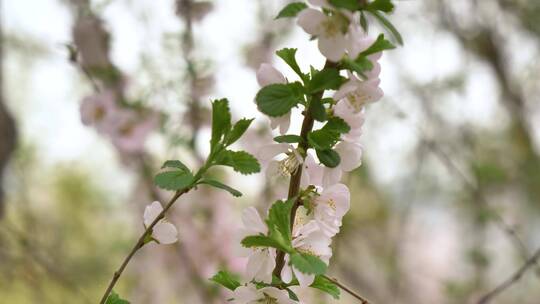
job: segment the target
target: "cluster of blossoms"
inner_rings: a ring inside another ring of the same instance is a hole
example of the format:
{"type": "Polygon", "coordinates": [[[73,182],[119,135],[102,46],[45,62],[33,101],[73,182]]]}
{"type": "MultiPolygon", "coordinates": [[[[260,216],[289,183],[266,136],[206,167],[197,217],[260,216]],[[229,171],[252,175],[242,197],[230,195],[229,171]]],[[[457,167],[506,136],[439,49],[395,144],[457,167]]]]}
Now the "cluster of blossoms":
{"type": "MultiPolygon", "coordinates": [[[[276,53],[299,75],[300,81],[291,81],[269,64],[262,64],[257,73],[257,80],[261,88],[255,100],[260,111],[269,117],[270,127],[280,134],[274,138],[275,143],[265,145],[260,148],[257,156],[268,178],[290,178],[288,201],[278,201],[271,207],[265,221],[254,207],[245,208],[243,215],[242,245],[247,256],[246,275],[250,283],[233,286],[233,302],[239,304],[262,303],[298,303],[299,299],[290,287],[297,288],[314,287],[335,295],[332,291],[322,286],[331,285],[324,273],[332,255],[331,243],[334,236],[339,233],[343,218],[350,208],[350,192],[346,185],[340,183],[343,173],[352,171],[361,164],[362,148],[359,141],[362,131],[366,105],[380,100],[383,96],[379,78],[381,67],[378,61],[383,51],[394,47],[382,34],[376,39],[367,35],[364,12],[369,12],[382,16],[378,11],[388,12],[390,1],[340,1],[310,0],[311,8],[302,3],[289,4],[278,17],[298,17],[297,23],[304,31],[317,39],[320,52],[326,57],[327,63],[321,71],[312,68],[309,74],[303,73],[296,62],[294,49],[283,49],[276,53]],[[291,123],[291,109],[299,105],[304,106],[302,131],[300,135],[287,134],[291,123]],[[325,124],[320,130],[312,130],[315,120],[325,124]]],[[[223,284],[221,277],[226,276],[223,272],[214,277],[215,281],[223,284]]]]}

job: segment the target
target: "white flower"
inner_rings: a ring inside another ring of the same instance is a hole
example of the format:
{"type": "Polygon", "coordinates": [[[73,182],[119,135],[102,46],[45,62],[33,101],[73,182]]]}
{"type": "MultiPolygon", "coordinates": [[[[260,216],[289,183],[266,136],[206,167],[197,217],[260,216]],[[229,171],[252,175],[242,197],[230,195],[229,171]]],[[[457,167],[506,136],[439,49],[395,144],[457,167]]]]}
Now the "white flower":
{"type": "MultiPolygon", "coordinates": [[[[255,247],[247,249],[248,256],[248,262],[246,267],[247,275],[249,278],[260,282],[271,283],[272,279],[272,272],[275,267],[276,250],[274,248],[262,247],[261,248],[255,247]]],[[[261,218],[255,207],[249,207],[242,212],[242,220],[244,228],[242,230],[242,235],[244,236],[264,234],[265,236],[268,232],[268,228],[261,218]]]]}
{"type": "Polygon", "coordinates": [[[300,153],[291,144],[285,143],[276,143],[262,146],[257,153],[257,157],[260,161],[262,165],[267,167],[266,172],[268,179],[277,176],[289,176],[294,174],[303,163],[304,161],[300,153]],[[275,158],[283,154],[286,157],[279,160],[275,159],[275,158]]]}
{"type": "Polygon", "coordinates": [[[346,49],[349,57],[354,60],[360,53],[368,49],[373,43],[374,39],[368,36],[362,28],[355,22],[351,22],[346,39],[347,44],[346,49]]]}
{"type": "Polygon", "coordinates": [[[317,36],[319,49],[324,56],[330,60],[335,62],[340,60],[344,56],[347,43],[345,36],[349,21],[347,17],[344,14],[336,12],[329,16],[318,10],[310,8],[302,10],[298,17],[298,25],[302,27],[306,33],[317,36]]]}
{"type": "Polygon", "coordinates": [[[323,232],[328,237],[332,237],[338,233],[342,223],[342,218],[348,211],[350,207],[350,193],[348,188],[343,184],[336,184],[324,189],[321,194],[314,199],[314,214],[315,220],[323,232]]]}
{"type": "Polygon", "coordinates": [[[340,87],[338,91],[334,94],[333,98],[338,101],[344,99],[346,99],[353,108],[355,113],[360,112],[367,103],[375,102],[381,99],[384,94],[382,90],[379,87],[380,81],[378,78],[374,79],[370,79],[363,81],[359,79],[353,74],[349,72],[349,80],[340,87]]]}
{"type": "Polygon", "coordinates": [[[235,289],[233,295],[234,299],[231,303],[240,304],[255,304],[259,303],[278,304],[292,304],[297,303],[289,298],[287,290],[282,290],[275,287],[265,287],[258,290],[254,284],[251,283],[246,286],[241,286],[235,289]]]}
{"type": "Polygon", "coordinates": [[[333,107],[334,115],[341,118],[349,125],[350,129],[348,133],[342,135],[343,140],[352,142],[356,142],[362,133],[362,127],[364,123],[365,119],[365,111],[355,112],[354,107],[346,100],[341,100],[333,107]]]}
{"type": "Polygon", "coordinates": [[[324,170],[324,174],[322,183],[324,187],[330,186],[335,184],[339,182],[341,178],[343,172],[349,172],[353,170],[358,167],[361,163],[362,151],[362,146],[355,142],[342,141],[337,144],[334,150],[340,155],[341,160],[338,166],[333,168],[325,167],[324,170]]]}
{"type": "MultiPolygon", "coordinates": [[[[300,223],[296,222],[293,228],[293,239],[292,244],[295,249],[300,252],[320,257],[327,265],[332,254],[332,252],[330,247],[331,239],[321,230],[316,222],[312,220],[304,225],[300,223]]],[[[289,265],[289,255],[285,255],[285,264],[281,273],[282,280],[287,283],[291,282],[293,275],[297,278],[301,287],[307,287],[313,283],[315,276],[316,275],[304,273],[293,266],[289,265]]]]}
{"type": "MultiPolygon", "coordinates": [[[[285,84],[287,81],[283,74],[269,64],[263,63],[259,68],[256,74],[258,83],[262,87],[267,86],[271,84],[285,84]]],[[[272,129],[280,128],[279,129],[280,134],[284,134],[289,130],[291,115],[290,110],[288,113],[278,117],[269,117],[272,129]]]]}
{"type": "MultiPolygon", "coordinates": [[[[175,226],[161,218],[157,223],[152,230],[152,236],[158,243],[163,244],[171,244],[177,241],[178,232],[175,226]]],[[[148,227],[156,219],[163,210],[162,206],[158,201],[154,201],[154,202],[146,207],[143,216],[144,227],[148,227]]]]}

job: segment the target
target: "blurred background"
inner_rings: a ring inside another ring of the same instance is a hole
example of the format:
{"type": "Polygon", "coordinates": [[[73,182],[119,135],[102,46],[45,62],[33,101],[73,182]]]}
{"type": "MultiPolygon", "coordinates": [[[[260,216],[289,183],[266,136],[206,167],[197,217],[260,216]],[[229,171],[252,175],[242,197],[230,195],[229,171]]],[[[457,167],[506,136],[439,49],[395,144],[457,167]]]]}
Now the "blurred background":
{"type": "MultiPolygon", "coordinates": [[[[165,159],[180,159],[196,168],[208,151],[209,104],[213,98],[229,97],[234,118],[256,117],[257,126],[240,143],[249,152],[272,139],[267,119],[257,113],[253,100],[258,88],[254,73],[261,62],[272,62],[292,80],[294,75],[272,52],[283,47],[298,48],[298,60],[305,70],[311,65],[322,67],[324,60],[309,37],[289,20],[272,20],[286,2],[282,0],[216,0],[211,2],[190,0],[1,0],[0,171],[0,303],[96,303],[117,266],[142,231],[143,207],[154,200],[166,201],[170,194],[153,188],[152,177],[165,159]],[[116,131],[95,127],[104,110],[115,108],[116,131]]],[[[344,178],[352,193],[351,211],[345,218],[342,232],[335,240],[330,274],[376,303],[477,303],[481,296],[511,276],[540,246],[540,2],[536,0],[413,0],[396,2],[396,11],[390,18],[403,35],[406,45],[383,55],[381,80],[385,98],[368,108],[363,138],[364,165],[344,178]]],[[[116,290],[133,303],[226,303],[223,292],[207,280],[221,267],[240,273],[245,262],[235,255],[241,208],[255,204],[261,212],[284,191],[285,184],[268,180],[261,174],[245,177],[224,169],[216,173],[246,195],[239,199],[204,187],[180,199],[168,219],[178,227],[181,242],[170,246],[145,245],[128,267],[116,290]]],[[[522,278],[492,302],[540,304],[540,265],[532,265],[522,278]]],[[[345,293],[339,302],[315,292],[303,295],[309,303],[356,303],[345,293]]],[[[292,131],[299,129],[300,120],[297,114],[292,131]]],[[[375,36],[381,29],[374,25],[369,30],[375,36]]]]}

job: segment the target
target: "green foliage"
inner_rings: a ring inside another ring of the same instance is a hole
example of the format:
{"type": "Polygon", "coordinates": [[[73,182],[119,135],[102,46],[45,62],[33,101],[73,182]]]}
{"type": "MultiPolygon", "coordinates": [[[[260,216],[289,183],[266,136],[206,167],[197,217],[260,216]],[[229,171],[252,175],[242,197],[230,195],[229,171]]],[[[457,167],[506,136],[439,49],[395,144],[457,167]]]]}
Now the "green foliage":
{"type": "Polygon", "coordinates": [[[107,298],[105,304],[129,304],[130,302],[126,300],[120,298],[118,294],[116,292],[112,291],[111,292],[107,298]]]}
{"type": "Polygon", "coordinates": [[[385,50],[394,49],[395,47],[391,42],[385,39],[384,34],[380,34],[377,38],[375,42],[367,49],[360,54],[361,56],[365,56],[366,57],[373,54],[381,52],[385,50]]]}
{"type": "Polygon", "coordinates": [[[313,74],[311,79],[308,84],[307,89],[310,94],[311,94],[326,90],[333,90],[338,89],[341,84],[343,83],[344,79],[339,75],[339,71],[334,68],[326,68],[313,74]]]}
{"type": "Polygon", "coordinates": [[[228,191],[231,194],[236,197],[238,197],[242,196],[242,193],[239,191],[229,186],[218,181],[213,179],[206,178],[197,183],[200,184],[205,184],[218,188],[228,191]]]}
{"type": "Polygon", "coordinates": [[[369,27],[367,19],[364,12],[362,11],[361,10],[360,17],[360,24],[363,30],[367,33],[369,29],[369,27]]]}
{"type": "Polygon", "coordinates": [[[308,75],[304,74],[301,70],[297,62],[295,57],[297,50],[296,48],[283,48],[283,49],[276,51],[276,54],[288,65],[305,83],[308,79],[308,75]]]}
{"type": "Polygon", "coordinates": [[[342,67],[350,71],[355,72],[356,72],[364,77],[364,72],[369,71],[373,68],[373,64],[367,57],[363,56],[357,56],[359,57],[353,60],[349,58],[346,58],[342,59],[341,63],[342,67]]]}
{"type": "Polygon", "coordinates": [[[337,167],[339,164],[341,160],[339,154],[333,150],[329,149],[325,149],[327,150],[316,150],[317,158],[318,156],[319,161],[327,167],[332,168],[337,167]]]}
{"type": "Polygon", "coordinates": [[[368,4],[367,9],[370,10],[377,11],[381,11],[387,13],[393,12],[394,6],[391,1],[392,0],[376,0],[368,4]]]}
{"type": "Polygon", "coordinates": [[[287,245],[285,240],[281,238],[277,239],[272,238],[268,236],[260,235],[251,235],[253,236],[248,236],[242,239],[241,243],[243,246],[248,248],[253,247],[270,247],[278,249],[285,252],[293,252],[294,249],[289,245],[287,245]]]}
{"type": "Polygon", "coordinates": [[[274,117],[281,116],[289,112],[292,108],[298,104],[302,97],[302,94],[300,90],[301,86],[299,83],[291,83],[287,84],[273,84],[263,87],[257,94],[255,99],[258,106],[259,111],[269,116],[274,117]]]}
{"type": "Polygon", "coordinates": [[[337,300],[340,298],[340,291],[337,285],[336,285],[332,282],[323,276],[318,274],[315,278],[314,282],[310,285],[310,287],[315,288],[327,293],[337,300]]]}
{"type": "Polygon", "coordinates": [[[368,10],[385,28],[392,34],[394,38],[398,43],[398,44],[403,45],[403,39],[401,35],[397,29],[395,27],[384,15],[379,12],[375,10],[368,10]]]}
{"type": "Polygon", "coordinates": [[[339,133],[344,134],[348,133],[350,131],[350,127],[342,118],[338,117],[331,117],[323,128],[324,129],[335,132],[339,133]]]}
{"type": "Polygon", "coordinates": [[[154,179],[154,183],[159,187],[163,189],[170,190],[180,190],[185,188],[191,185],[193,181],[194,176],[190,171],[180,170],[176,170],[172,171],[168,171],[162,172],[156,175],[154,179]]]}
{"type": "Polygon", "coordinates": [[[238,279],[238,276],[229,272],[225,271],[219,271],[218,273],[213,276],[210,280],[227,288],[233,291],[241,285],[238,279]]]}
{"type": "Polygon", "coordinates": [[[233,127],[231,131],[228,135],[226,141],[226,145],[230,145],[237,141],[245,132],[249,127],[253,120],[254,119],[248,119],[244,118],[240,120],[239,120],[233,127]]]}
{"type": "Polygon", "coordinates": [[[340,134],[349,132],[350,126],[342,119],[338,117],[331,117],[323,128],[308,133],[308,141],[311,147],[316,149],[321,150],[331,149],[340,139],[340,134]]]}
{"type": "Polygon", "coordinates": [[[313,98],[310,103],[310,105],[309,110],[313,118],[318,121],[325,121],[327,118],[326,108],[324,106],[321,99],[317,98],[313,98]]]}
{"type": "Polygon", "coordinates": [[[302,137],[298,135],[289,134],[287,135],[283,135],[274,137],[274,141],[278,142],[279,143],[298,143],[302,141],[302,137]]]}
{"type": "Polygon", "coordinates": [[[256,173],[260,171],[260,165],[256,158],[250,154],[244,151],[235,151],[225,150],[218,154],[215,164],[218,165],[222,165],[232,167],[234,171],[241,173],[246,175],[256,173]]]}
{"type": "Polygon", "coordinates": [[[216,145],[218,143],[230,132],[231,126],[231,116],[227,98],[219,100],[215,100],[212,104],[212,125],[211,146],[213,149],[216,145]]]}
{"type": "Polygon", "coordinates": [[[165,161],[161,168],[163,169],[166,168],[176,168],[183,171],[190,171],[190,169],[184,164],[181,161],[177,160],[169,160],[165,161]]]}
{"type": "Polygon", "coordinates": [[[289,298],[295,301],[299,301],[299,299],[295,292],[290,289],[291,288],[286,288],[287,293],[288,291],[289,298]]]}
{"type": "Polygon", "coordinates": [[[347,10],[355,11],[359,9],[360,9],[360,4],[358,0],[329,0],[329,3],[338,8],[349,9],[347,10]]]}
{"type": "Polygon", "coordinates": [[[306,8],[308,8],[306,4],[302,2],[292,2],[285,6],[278,14],[275,18],[275,19],[284,18],[296,17],[300,12],[306,8]]]}
{"type": "Polygon", "coordinates": [[[328,266],[319,258],[309,254],[296,252],[290,255],[290,262],[295,268],[304,273],[311,274],[321,275],[325,273],[328,266]]]}

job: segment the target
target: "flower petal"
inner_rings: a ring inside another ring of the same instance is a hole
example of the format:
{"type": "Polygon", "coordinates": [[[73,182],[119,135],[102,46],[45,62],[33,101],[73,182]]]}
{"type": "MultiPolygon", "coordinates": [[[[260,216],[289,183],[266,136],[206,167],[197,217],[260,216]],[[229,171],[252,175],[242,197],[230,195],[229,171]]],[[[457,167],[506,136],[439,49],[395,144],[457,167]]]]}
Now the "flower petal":
{"type": "Polygon", "coordinates": [[[157,240],[160,244],[171,244],[177,241],[178,232],[175,226],[172,224],[163,220],[160,220],[153,228],[152,237],[157,240]]]}
{"type": "Polygon", "coordinates": [[[317,35],[321,34],[322,30],[321,24],[327,17],[320,11],[313,9],[309,8],[303,10],[299,13],[297,22],[299,26],[303,28],[306,33],[313,35],[317,35]]]}
{"type": "Polygon", "coordinates": [[[265,86],[272,84],[282,83],[286,83],[286,79],[281,72],[280,72],[271,65],[266,63],[263,63],[259,68],[256,74],[257,80],[260,86],[264,87],[265,86]]]}
{"type": "Polygon", "coordinates": [[[250,207],[243,210],[241,218],[244,226],[247,231],[251,232],[251,234],[257,234],[261,233],[266,234],[268,230],[267,226],[262,220],[257,210],[253,207],[250,207]]]}
{"type": "Polygon", "coordinates": [[[361,145],[357,143],[343,141],[336,145],[335,151],[340,155],[341,159],[340,167],[341,167],[343,171],[349,172],[360,166],[361,162],[362,153],[362,149],[361,145]]]}
{"type": "Polygon", "coordinates": [[[144,211],[143,218],[145,227],[148,227],[157,217],[163,210],[163,208],[160,203],[161,202],[155,201],[146,207],[144,211]]]}
{"type": "Polygon", "coordinates": [[[342,58],[345,53],[345,48],[346,44],[345,37],[341,34],[336,34],[338,35],[327,37],[329,36],[319,36],[318,41],[319,50],[325,57],[331,61],[336,62],[342,58]]]}

